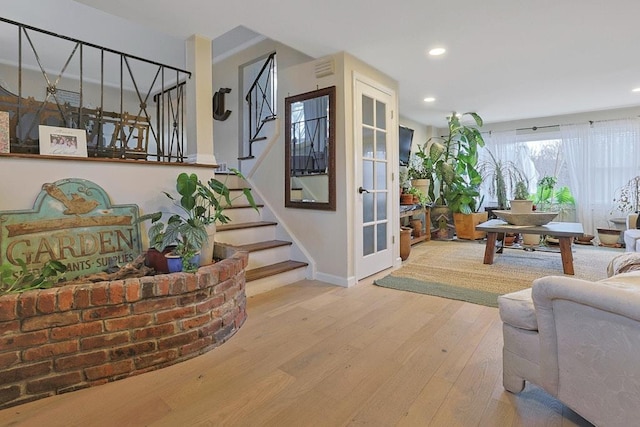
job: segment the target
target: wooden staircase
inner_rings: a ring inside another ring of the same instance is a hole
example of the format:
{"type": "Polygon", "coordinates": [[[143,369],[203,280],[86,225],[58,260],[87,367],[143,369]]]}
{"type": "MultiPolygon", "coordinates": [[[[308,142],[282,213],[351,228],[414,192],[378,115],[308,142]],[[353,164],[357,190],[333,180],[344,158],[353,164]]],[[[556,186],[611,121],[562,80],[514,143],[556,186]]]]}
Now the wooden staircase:
{"type": "MultiPolygon", "coordinates": [[[[246,295],[250,296],[271,290],[306,278],[306,268],[309,263],[292,260],[292,242],[276,239],[277,222],[262,220],[264,205],[258,204],[259,212],[257,212],[240,197],[233,206],[225,210],[225,214],[232,219],[227,225],[217,225],[215,241],[232,245],[236,248],[250,252],[246,274],[246,295]]],[[[227,184],[231,191],[233,197],[241,192],[242,186],[248,186],[244,181],[234,184],[235,176],[229,176],[227,184]]]]}

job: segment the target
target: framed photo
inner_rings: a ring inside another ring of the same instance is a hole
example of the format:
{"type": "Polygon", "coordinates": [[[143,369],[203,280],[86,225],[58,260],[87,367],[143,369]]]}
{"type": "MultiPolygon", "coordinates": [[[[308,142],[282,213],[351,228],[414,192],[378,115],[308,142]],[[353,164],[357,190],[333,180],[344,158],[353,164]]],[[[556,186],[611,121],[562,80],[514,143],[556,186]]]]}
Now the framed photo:
{"type": "Polygon", "coordinates": [[[87,150],[86,131],[83,129],[76,129],[39,125],[39,142],[40,154],[45,155],[74,156],[72,157],[87,157],[87,150]]]}

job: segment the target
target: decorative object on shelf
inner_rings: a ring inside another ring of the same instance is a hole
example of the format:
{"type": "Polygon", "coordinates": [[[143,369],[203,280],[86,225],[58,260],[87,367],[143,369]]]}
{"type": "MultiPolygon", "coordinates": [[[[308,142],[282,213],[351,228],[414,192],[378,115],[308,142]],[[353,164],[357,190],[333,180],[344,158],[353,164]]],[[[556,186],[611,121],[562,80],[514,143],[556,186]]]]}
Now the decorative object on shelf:
{"type": "Polygon", "coordinates": [[[86,131],[83,129],[76,129],[39,125],[39,146],[41,155],[49,155],[79,157],[87,157],[87,144],[86,131]]]}
{"type": "Polygon", "coordinates": [[[523,213],[519,213],[507,210],[493,210],[494,215],[512,225],[525,226],[539,226],[547,224],[555,218],[558,214],[558,212],[543,212],[531,211],[523,213]]]}

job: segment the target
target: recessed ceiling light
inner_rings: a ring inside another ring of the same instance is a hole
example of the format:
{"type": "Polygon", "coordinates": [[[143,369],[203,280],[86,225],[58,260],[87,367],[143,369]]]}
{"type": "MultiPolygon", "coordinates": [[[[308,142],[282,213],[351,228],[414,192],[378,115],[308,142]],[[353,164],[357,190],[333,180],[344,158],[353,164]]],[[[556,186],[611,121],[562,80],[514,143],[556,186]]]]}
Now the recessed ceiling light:
{"type": "Polygon", "coordinates": [[[433,97],[426,97],[425,99],[424,97],[424,102],[431,103],[429,102],[434,102],[435,100],[435,98],[433,97]]]}
{"type": "Polygon", "coordinates": [[[430,56],[431,55],[434,56],[438,56],[444,54],[446,51],[446,49],[442,48],[434,48],[429,51],[430,56]]]}
{"type": "Polygon", "coordinates": [[[640,92],[640,87],[638,87],[633,89],[632,88],[632,92],[640,92]]]}

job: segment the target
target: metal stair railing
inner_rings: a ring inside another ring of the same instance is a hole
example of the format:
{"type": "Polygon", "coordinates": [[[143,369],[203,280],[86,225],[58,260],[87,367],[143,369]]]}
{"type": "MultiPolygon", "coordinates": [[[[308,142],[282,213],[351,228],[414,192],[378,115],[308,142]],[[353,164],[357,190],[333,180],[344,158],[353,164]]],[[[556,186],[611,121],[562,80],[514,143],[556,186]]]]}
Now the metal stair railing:
{"type": "Polygon", "coordinates": [[[274,51],[266,60],[246,96],[245,99],[248,104],[249,112],[249,149],[248,158],[253,157],[252,142],[266,139],[266,137],[259,135],[265,123],[276,119],[276,62],[275,58],[276,54],[274,51]]]}

